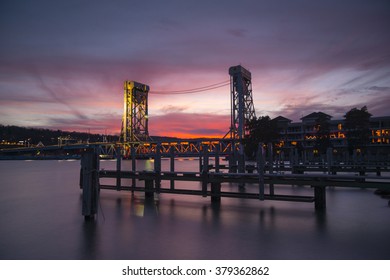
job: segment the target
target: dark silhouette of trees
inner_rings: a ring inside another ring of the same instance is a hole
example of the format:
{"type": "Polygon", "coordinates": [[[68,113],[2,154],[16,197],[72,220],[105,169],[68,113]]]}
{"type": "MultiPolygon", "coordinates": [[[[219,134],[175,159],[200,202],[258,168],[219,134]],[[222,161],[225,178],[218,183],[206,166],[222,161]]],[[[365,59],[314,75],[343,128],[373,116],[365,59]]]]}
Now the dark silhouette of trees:
{"type": "MultiPolygon", "coordinates": [[[[4,141],[16,142],[23,141],[27,146],[27,143],[31,145],[36,145],[41,142],[44,145],[54,145],[58,144],[58,137],[66,137],[73,140],[83,142],[99,142],[103,141],[103,135],[97,134],[93,134],[73,131],[73,132],[57,130],[53,130],[36,128],[30,128],[14,126],[8,126],[0,125],[0,141],[6,140],[4,141]]],[[[110,139],[115,141],[119,138],[116,136],[109,136],[110,139]]]]}
{"type": "Polygon", "coordinates": [[[249,135],[246,136],[243,142],[244,144],[245,154],[251,159],[255,158],[256,152],[258,148],[258,143],[263,143],[267,145],[270,144],[274,144],[280,140],[280,132],[278,127],[276,121],[271,120],[269,116],[260,116],[260,117],[249,120],[246,125],[249,131],[249,135]]]}
{"type": "Polygon", "coordinates": [[[368,111],[366,106],[364,106],[360,109],[354,108],[347,112],[344,116],[345,120],[344,127],[346,131],[346,135],[348,143],[348,149],[350,154],[352,154],[354,150],[359,150],[363,153],[365,152],[367,144],[368,144],[371,132],[369,128],[369,120],[371,115],[368,111]]]}

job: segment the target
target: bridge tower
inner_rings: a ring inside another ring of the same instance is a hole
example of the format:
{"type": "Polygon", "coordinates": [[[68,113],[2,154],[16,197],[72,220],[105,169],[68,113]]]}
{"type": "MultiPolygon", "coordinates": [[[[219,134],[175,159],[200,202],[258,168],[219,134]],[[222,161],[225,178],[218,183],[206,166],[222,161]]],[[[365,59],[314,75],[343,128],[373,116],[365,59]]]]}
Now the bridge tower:
{"type": "Polygon", "coordinates": [[[124,110],[122,122],[121,135],[120,139],[123,143],[134,142],[146,141],[150,140],[148,129],[148,98],[149,86],[133,81],[124,81],[124,110]]]}
{"type": "Polygon", "coordinates": [[[247,133],[249,133],[246,128],[246,121],[250,120],[256,116],[253,101],[252,92],[251,73],[246,69],[240,65],[236,66],[229,67],[230,82],[231,94],[231,125],[230,130],[226,136],[229,134],[231,139],[234,139],[241,143],[242,140],[247,133]]]}

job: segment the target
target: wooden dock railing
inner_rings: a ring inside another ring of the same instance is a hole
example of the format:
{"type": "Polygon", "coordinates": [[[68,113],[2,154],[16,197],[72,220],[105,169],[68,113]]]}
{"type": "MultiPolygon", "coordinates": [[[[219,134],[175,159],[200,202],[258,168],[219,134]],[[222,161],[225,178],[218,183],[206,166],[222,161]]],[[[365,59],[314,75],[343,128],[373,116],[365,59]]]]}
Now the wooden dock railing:
{"type": "Polygon", "coordinates": [[[204,197],[210,197],[212,203],[220,203],[222,197],[229,197],[247,199],[286,201],[314,203],[315,211],[323,211],[326,207],[326,187],[344,187],[375,188],[390,191],[390,177],[358,175],[307,174],[305,168],[298,174],[292,173],[279,173],[265,172],[266,168],[262,150],[258,151],[256,167],[245,174],[245,168],[239,168],[242,172],[230,172],[231,166],[228,172],[223,172],[219,163],[219,157],[214,157],[215,166],[209,164],[210,157],[205,149],[203,153],[199,155],[199,170],[192,172],[181,172],[175,171],[175,153],[170,154],[170,171],[161,171],[161,155],[157,152],[154,156],[154,171],[137,171],[135,158],[132,158],[131,170],[127,171],[121,170],[121,157],[117,158],[116,170],[100,170],[99,163],[99,156],[95,149],[87,149],[82,155],[80,185],[83,191],[83,214],[86,219],[97,215],[99,190],[103,189],[120,191],[145,192],[145,198],[153,199],[155,193],[166,193],[182,195],[196,195],[204,197]],[[286,195],[277,193],[276,185],[304,185],[313,187],[313,196],[286,195]],[[192,182],[200,182],[200,187],[192,189],[177,187],[175,183],[179,181],[192,182]],[[117,184],[109,185],[100,184],[100,178],[114,178],[117,184]],[[237,184],[237,191],[226,191],[223,187],[224,183],[237,184]],[[131,185],[124,186],[121,182],[122,179],[131,179],[131,185]],[[243,189],[244,184],[258,185],[258,188],[243,189]],[[169,187],[163,187],[161,181],[170,181],[169,187]],[[269,193],[265,193],[265,185],[269,186],[269,193]]]}

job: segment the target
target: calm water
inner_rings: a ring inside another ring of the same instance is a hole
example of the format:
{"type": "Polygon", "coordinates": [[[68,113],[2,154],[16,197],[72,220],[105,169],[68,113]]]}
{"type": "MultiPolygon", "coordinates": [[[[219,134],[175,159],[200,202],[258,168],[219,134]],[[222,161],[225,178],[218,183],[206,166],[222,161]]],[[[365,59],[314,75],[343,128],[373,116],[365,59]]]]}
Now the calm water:
{"type": "MultiPolygon", "coordinates": [[[[327,189],[327,211],[321,215],[315,213],[313,204],[232,199],[223,198],[220,208],[213,208],[208,198],[162,194],[153,202],[144,204],[143,193],[120,192],[101,190],[99,215],[94,222],[85,222],[81,212],[81,192],[78,185],[80,161],[0,161],[0,259],[390,259],[389,237],[390,233],[390,208],[387,201],[373,194],[373,190],[331,188],[327,189]]],[[[276,192],[311,195],[313,190],[308,187],[279,187],[276,192]]],[[[198,170],[198,160],[175,161],[178,170],[198,170]]],[[[139,161],[139,169],[152,169],[152,163],[148,161],[139,161]]],[[[108,169],[115,166],[114,161],[103,161],[102,167],[108,169]]],[[[163,169],[168,169],[169,161],[164,161],[163,169]]],[[[123,162],[123,169],[128,168],[130,162],[123,162]]],[[[227,185],[231,190],[236,187],[227,185]]],[[[247,186],[248,190],[255,186],[247,186]]]]}

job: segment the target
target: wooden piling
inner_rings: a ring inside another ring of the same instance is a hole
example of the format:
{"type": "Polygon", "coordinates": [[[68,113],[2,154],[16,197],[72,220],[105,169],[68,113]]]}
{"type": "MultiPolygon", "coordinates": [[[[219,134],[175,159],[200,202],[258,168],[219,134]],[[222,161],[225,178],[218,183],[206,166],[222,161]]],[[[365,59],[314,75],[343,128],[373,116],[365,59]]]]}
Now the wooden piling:
{"type": "MultiPolygon", "coordinates": [[[[170,154],[170,172],[174,172],[175,170],[175,152],[173,147],[171,147],[170,154]]],[[[170,189],[173,190],[174,190],[175,186],[175,180],[173,179],[174,180],[170,180],[170,189]]]]}
{"type": "Polygon", "coordinates": [[[327,168],[328,174],[332,174],[333,158],[333,150],[332,148],[328,148],[326,153],[327,161],[327,168]]]}
{"type": "Polygon", "coordinates": [[[200,152],[199,155],[199,173],[202,173],[203,169],[203,156],[204,152],[200,152]]]}
{"type": "Polygon", "coordinates": [[[315,211],[321,211],[326,209],[326,187],[324,186],[313,186],[314,188],[315,211]]]}
{"type": "Polygon", "coordinates": [[[207,197],[208,172],[209,166],[209,156],[208,149],[206,145],[204,145],[202,146],[203,150],[203,163],[201,172],[202,180],[202,195],[203,197],[207,197]]]}
{"type": "MultiPolygon", "coordinates": [[[[269,169],[269,174],[273,174],[273,150],[272,143],[268,143],[268,147],[269,169]]],[[[270,183],[269,186],[270,195],[274,196],[274,184],[272,183],[270,183]]]]}
{"type": "MultiPolygon", "coordinates": [[[[136,153],[135,148],[132,144],[130,149],[131,154],[132,168],[132,172],[136,173],[136,153]]],[[[134,178],[132,178],[132,187],[136,187],[136,179],[134,178]]],[[[132,191],[132,195],[134,192],[135,191],[132,191]]]]}
{"type": "MultiPolygon", "coordinates": [[[[245,160],[244,147],[242,143],[239,143],[238,160],[238,173],[245,173],[245,160]]],[[[244,182],[240,182],[239,184],[239,188],[245,188],[245,184],[244,182]]]]}
{"type": "MultiPolygon", "coordinates": [[[[366,168],[363,166],[358,168],[359,176],[364,177],[366,174],[366,168]]],[[[362,178],[358,181],[363,182],[365,181],[365,178],[362,178]]]]}
{"type": "Polygon", "coordinates": [[[257,170],[259,177],[259,198],[260,200],[264,200],[264,163],[263,150],[262,143],[259,143],[258,147],[257,156],[257,170]]]}
{"type": "Polygon", "coordinates": [[[153,199],[154,197],[154,193],[153,189],[154,185],[154,180],[149,178],[147,179],[145,179],[145,199],[153,199]]]}
{"type": "Polygon", "coordinates": [[[376,168],[376,176],[381,176],[381,169],[378,165],[376,168]]]}
{"type": "Polygon", "coordinates": [[[220,147],[218,144],[215,149],[215,172],[218,173],[220,172],[220,159],[219,155],[220,147]]]}
{"type": "Polygon", "coordinates": [[[217,182],[212,182],[211,185],[211,202],[214,203],[220,203],[221,199],[221,183],[217,182]]]}
{"type": "Polygon", "coordinates": [[[229,163],[229,173],[237,173],[237,152],[234,145],[235,145],[233,140],[232,143],[232,148],[231,152],[228,157],[229,163]]]}
{"type": "Polygon", "coordinates": [[[82,190],[83,188],[82,197],[82,214],[86,220],[89,219],[94,218],[95,214],[97,214],[98,204],[99,189],[98,176],[99,164],[98,153],[93,149],[86,149],[82,154],[81,160],[82,190]]]}
{"type": "Polygon", "coordinates": [[[80,189],[84,188],[83,187],[83,169],[81,166],[80,170],[79,185],[80,189]]]}
{"type": "Polygon", "coordinates": [[[161,186],[160,174],[161,172],[161,145],[159,142],[156,147],[156,151],[154,161],[154,171],[156,174],[155,185],[156,191],[158,194],[161,186]]]}
{"type": "Polygon", "coordinates": [[[116,170],[117,174],[116,181],[116,187],[117,191],[120,191],[121,189],[121,149],[122,148],[118,147],[116,149],[116,170]]]}

